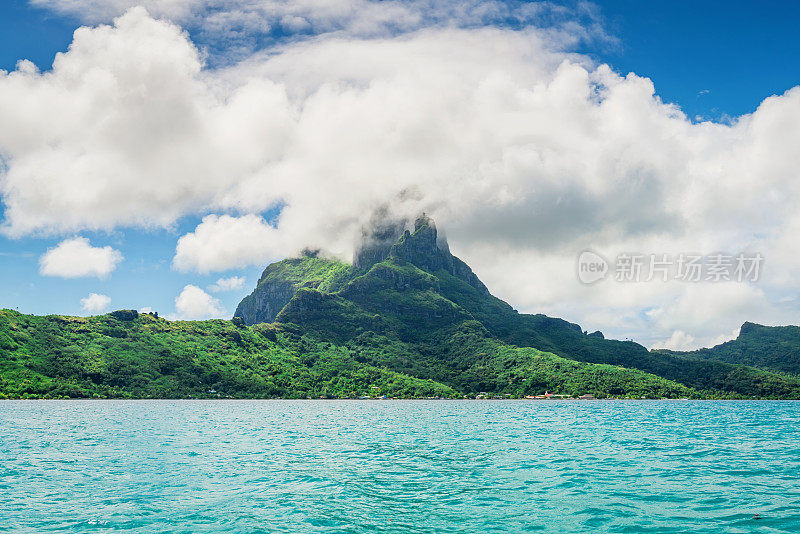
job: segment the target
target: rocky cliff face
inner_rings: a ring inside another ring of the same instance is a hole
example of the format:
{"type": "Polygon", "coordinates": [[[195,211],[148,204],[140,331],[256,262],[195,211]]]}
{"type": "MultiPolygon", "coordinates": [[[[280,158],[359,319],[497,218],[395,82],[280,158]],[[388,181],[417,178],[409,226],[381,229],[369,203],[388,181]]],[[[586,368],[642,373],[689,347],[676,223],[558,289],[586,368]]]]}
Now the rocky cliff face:
{"type": "Polygon", "coordinates": [[[273,322],[281,310],[296,293],[297,288],[292,282],[267,282],[258,286],[256,290],[240,302],[233,317],[241,317],[246,324],[250,325],[264,322],[268,323],[273,322]]]}
{"type": "Polygon", "coordinates": [[[306,253],[299,258],[291,258],[270,265],[264,270],[255,290],[241,301],[233,317],[241,317],[246,324],[273,322],[283,308],[299,289],[306,288],[319,289],[323,291],[336,291],[351,278],[352,267],[334,259],[322,258],[313,253],[306,253]]]}
{"type": "Polygon", "coordinates": [[[442,269],[466,282],[483,293],[489,294],[488,289],[471,270],[468,265],[450,253],[446,240],[439,236],[434,221],[424,214],[415,221],[413,234],[407,230],[402,236],[391,248],[389,253],[391,257],[411,263],[419,267],[432,272],[442,269]]]}

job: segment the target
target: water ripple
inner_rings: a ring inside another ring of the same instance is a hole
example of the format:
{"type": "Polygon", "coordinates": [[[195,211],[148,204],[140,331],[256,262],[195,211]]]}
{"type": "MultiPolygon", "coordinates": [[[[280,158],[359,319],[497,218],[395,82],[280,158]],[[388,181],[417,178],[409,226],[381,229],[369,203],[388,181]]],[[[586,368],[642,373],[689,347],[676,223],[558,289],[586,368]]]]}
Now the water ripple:
{"type": "Polygon", "coordinates": [[[800,531],[800,404],[789,402],[617,402],[429,401],[341,402],[319,401],[5,401],[0,406],[0,532],[221,532],[450,533],[473,532],[718,532],[767,533],[800,531]]]}

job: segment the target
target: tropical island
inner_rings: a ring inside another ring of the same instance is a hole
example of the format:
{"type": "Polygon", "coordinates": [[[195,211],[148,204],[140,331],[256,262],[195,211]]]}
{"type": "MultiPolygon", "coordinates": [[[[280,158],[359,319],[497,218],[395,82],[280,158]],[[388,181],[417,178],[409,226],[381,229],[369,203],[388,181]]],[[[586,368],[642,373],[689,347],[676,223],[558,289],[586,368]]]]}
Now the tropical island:
{"type": "Polygon", "coordinates": [[[466,264],[451,253],[432,220],[423,215],[410,226],[403,221],[382,222],[365,231],[352,265],[313,250],[267,266],[253,292],[241,301],[232,320],[169,321],[153,313],[122,310],[94,317],[36,316],[0,310],[0,399],[75,398],[520,398],[536,396],[619,398],[799,399],[800,391],[800,327],[768,327],[745,323],[737,339],[716,347],[692,352],[651,351],[636,342],[606,339],[601,332],[588,333],[564,319],[518,313],[512,306],[494,296],[466,264]]]}

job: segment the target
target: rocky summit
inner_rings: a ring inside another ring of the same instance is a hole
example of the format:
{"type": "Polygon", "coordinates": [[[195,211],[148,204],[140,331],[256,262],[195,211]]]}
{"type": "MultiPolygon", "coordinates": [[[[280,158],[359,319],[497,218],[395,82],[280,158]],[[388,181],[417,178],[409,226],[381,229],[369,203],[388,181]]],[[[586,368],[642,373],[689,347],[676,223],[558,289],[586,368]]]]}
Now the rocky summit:
{"type": "Polygon", "coordinates": [[[465,263],[450,253],[446,240],[439,236],[434,221],[424,214],[414,221],[413,233],[406,229],[403,221],[379,221],[372,227],[363,230],[361,242],[355,254],[352,267],[335,260],[319,258],[317,253],[304,253],[301,258],[295,258],[272,264],[264,270],[255,290],[240,302],[233,316],[242,318],[248,325],[274,321],[282,309],[301,288],[308,288],[330,293],[341,289],[352,280],[369,272],[372,267],[384,261],[396,263],[408,263],[431,272],[442,270],[466,282],[479,291],[488,295],[488,290],[485,286],[465,263]]]}

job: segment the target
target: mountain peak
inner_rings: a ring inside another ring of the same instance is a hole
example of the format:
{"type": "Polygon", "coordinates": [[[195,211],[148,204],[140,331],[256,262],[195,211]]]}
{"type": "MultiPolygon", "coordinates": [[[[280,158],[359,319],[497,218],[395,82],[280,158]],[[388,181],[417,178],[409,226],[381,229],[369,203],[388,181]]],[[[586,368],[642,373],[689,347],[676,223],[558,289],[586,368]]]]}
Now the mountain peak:
{"type": "Polygon", "coordinates": [[[433,270],[441,268],[452,258],[449,252],[443,251],[438,245],[438,234],[434,221],[423,214],[415,221],[413,233],[406,230],[397,242],[390,248],[389,257],[403,260],[421,267],[426,267],[433,270]]]}
{"type": "Polygon", "coordinates": [[[434,233],[436,232],[436,227],[434,221],[423,212],[420,216],[416,218],[414,225],[414,231],[415,233],[427,226],[433,229],[434,233]]]}
{"type": "MultiPolygon", "coordinates": [[[[408,254],[397,253],[393,257],[401,257],[407,261],[417,264],[420,259],[426,264],[425,258],[439,255],[439,250],[449,257],[450,251],[445,238],[438,233],[435,221],[424,212],[414,220],[413,233],[406,229],[409,225],[407,219],[393,218],[384,210],[375,213],[369,224],[362,228],[360,243],[354,256],[353,265],[358,269],[364,271],[368,269],[373,265],[392,256],[396,246],[407,249],[408,254]]],[[[433,262],[438,265],[441,261],[433,262]]]]}
{"type": "Polygon", "coordinates": [[[234,316],[241,317],[248,324],[274,321],[285,305],[302,289],[313,289],[328,293],[336,293],[357,277],[369,272],[375,265],[385,261],[408,263],[431,273],[445,271],[486,295],[490,292],[472,271],[467,264],[451,254],[446,241],[438,231],[433,220],[424,213],[415,219],[413,233],[408,230],[407,220],[393,218],[384,210],[375,214],[370,224],[362,229],[361,242],[355,254],[352,266],[335,260],[322,257],[318,251],[307,250],[298,258],[291,258],[269,265],[264,271],[254,291],[239,303],[234,316]]]}
{"type": "Polygon", "coordinates": [[[750,334],[759,330],[759,329],[766,328],[761,325],[751,322],[747,321],[742,324],[740,329],[739,336],[750,334]]]}
{"type": "Polygon", "coordinates": [[[488,294],[488,290],[472,271],[467,264],[451,254],[445,238],[438,233],[434,221],[424,213],[415,220],[413,233],[406,230],[398,241],[391,247],[388,258],[407,262],[430,272],[443,270],[454,276],[463,280],[483,293],[488,294]]]}

